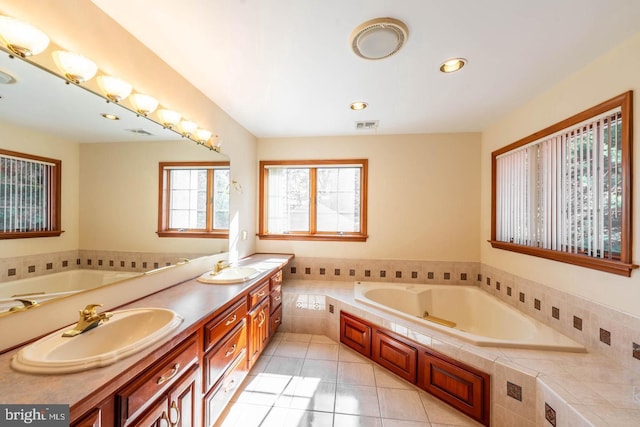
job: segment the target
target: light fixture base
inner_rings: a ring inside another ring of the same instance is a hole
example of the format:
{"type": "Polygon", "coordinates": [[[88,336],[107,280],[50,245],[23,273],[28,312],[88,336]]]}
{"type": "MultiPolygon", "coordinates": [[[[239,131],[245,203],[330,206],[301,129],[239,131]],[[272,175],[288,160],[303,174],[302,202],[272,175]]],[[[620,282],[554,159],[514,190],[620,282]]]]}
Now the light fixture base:
{"type": "Polygon", "coordinates": [[[350,40],[351,47],[355,54],[362,58],[370,60],[378,60],[386,58],[395,54],[403,47],[408,37],[408,28],[403,22],[393,18],[386,17],[374,19],[365,22],[360,25],[351,33],[350,40]]]}

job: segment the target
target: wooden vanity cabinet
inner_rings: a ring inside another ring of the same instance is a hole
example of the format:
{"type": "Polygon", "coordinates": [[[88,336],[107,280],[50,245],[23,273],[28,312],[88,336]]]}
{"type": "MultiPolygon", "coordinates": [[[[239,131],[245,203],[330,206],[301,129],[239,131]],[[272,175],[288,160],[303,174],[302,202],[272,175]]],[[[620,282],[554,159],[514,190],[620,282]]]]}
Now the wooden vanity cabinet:
{"type": "Polygon", "coordinates": [[[113,396],[110,396],[109,398],[92,409],[81,418],[75,422],[71,423],[71,427],[110,427],[115,425],[114,414],[115,416],[115,406],[113,396]]]}
{"type": "Polygon", "coordinates": [[[372,329],[370,325],[359,319],[341,311],[340,318],[340,341],[356,351],[367,357],[371,358],[371,339],[372,329]]]}
{"type": "Polygon", "coordinates": [[[282,323],[282,279],[283,275],[282,270],[280,270],[270,278],[270,316],[269,337],[272,337],[275,333],[277,329],[282,323]]]}
{"type": "Polygon", "coordinates": [[[249,312],[249,321],[250,329],[249,336],[248,357],[249,369],[253,366],[267,344],[269,339],[269,333],[270,321],[269,316],[270,308],[269,310],[270,303],[269,298],[265,298],[249,312]]]}
{"type": "Polygon", "coordinates": [[[376,328],[374,331],[372,343],[372,360],[396,374],[409,382],[416,383],[417,375],[417,365],[418,351],[415,346],[409,344],[396,335],[388,332],[386,333],[376,328]]]}

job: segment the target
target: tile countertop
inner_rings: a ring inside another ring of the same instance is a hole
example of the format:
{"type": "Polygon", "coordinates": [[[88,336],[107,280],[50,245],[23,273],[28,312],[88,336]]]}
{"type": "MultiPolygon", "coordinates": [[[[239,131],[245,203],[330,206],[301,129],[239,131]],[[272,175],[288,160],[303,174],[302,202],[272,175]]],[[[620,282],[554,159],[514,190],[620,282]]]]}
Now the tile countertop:
{"type": "Polygon", "coordinates": [[[0,404],[68,404],[72,406],[116,378],[124,377],[128,382],[130,375],[126,372],[137,363],[159,348],[169,350],[182,339],[186,338],[195,325],[243,292],[289,262],[293,256],[284,254],[256,254],[241,260],[237,265],[254,267],[260,271],[260,275],[249,281],[237,284],[214,285],[201,283],[194,278],[185,282],[153,294],[132,303],[124,305],[120,309],[150,307],[172,309],[183,317],[184,321],[167,337],[137,353],[108,366],[71,374],[53,375],[28,374],[15,371],[10,367],[10,360],[19,348],[0,355],[0,404]]]}

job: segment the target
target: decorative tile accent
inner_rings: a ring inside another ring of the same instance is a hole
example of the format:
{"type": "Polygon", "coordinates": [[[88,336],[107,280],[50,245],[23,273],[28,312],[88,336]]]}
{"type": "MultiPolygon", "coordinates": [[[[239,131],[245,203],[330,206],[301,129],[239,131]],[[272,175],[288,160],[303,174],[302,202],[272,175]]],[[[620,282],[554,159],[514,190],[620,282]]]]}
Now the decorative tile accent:
{"type": "Polygon", "coordinates": [[[402,272],[400,271],[396,271],[395,273],[395,277],[399,279],[402,278],[402,272]]]}
{"type": "Polygon", "coordinates": [[[290,273],[292,274],[296,274],[297,270],[297,268],[295,267],[291,267],[290,269],[290,273]]]}
{"type": "Polygon", "coordinates": [[[449,272],[445,272],[444,275],[444,279],[446,280],[450,280],[450,274],[449,272]]]}
{"type": "MultiPolygon", "coordinates": [[[[111,260],[109,262],[109,267],[114,267],[114,262],[115,261],[111,260]]],[[[154,268],[159,268],[158,263],[154,263],[154,268]]]]}
{"type": "Polygon", "coordinates": [[[512,288],[508,286],[507,287],[507,296],[511,296],[512,294],[512,288]]]}
{"type": "Polygon", "coordinates": [[[521,303],[525,303],[525,294],[522,292],[520,292],[519,295],[519,300],[521,303]]]}
{"type": "Polygon", "coordinates": [[[369,270],[365,270],[364,273],[365,277],[370,277],[371,275],[371,271],[369,270]]]}
{"type": "Polygon", "coordinates": [[[87,265],[90,266],[92,265],[92,259],[87,259],[87,265]]]}
{"type": "Polygon", "coordinates": [[[632,354],[633,358],[640,360],[640,344],[634,343],[636,342],[632,342],[632,354]]]}
{"type": "Polygon", "coordinates": [[[555,307],[552,307],[552,317],[558,320],[559,320],[560,316],[560,312],[559,308],[555,307]]]}
{"type": "Polygon", "coordinates": [[[336,276],[340,276],[341,272],[340,269],[336,269],[338,268],[334,269],[334,275],[336,276]]]}
{"type": "Polygon", "coordinates": [[[556,427],[556,412],[549,404],[545,402],[545,418],[552,426],[556,427]]]}
{"type": "Polygon", "coordinates": [[[8,269],[8,273],[7,271],[8,276],[14,276],[18,273],[16,273],[16,268],[12,268],[8,269]]]}
{"type": "MultiPolygon", "coordinates": [[[[82,259],[78,258],[76,260],[76,265],[81,265],[81,260],[82,259]]],[[[124,267],[124,265],[121,266],[124,267]]]]}
{"type": "Polygon", "coordinates": [[[418,277],[418,272],[412,271],[411,274],[411,278],[413,279],[417,279],[418,277]]]}
{"type": "Polygon", "coordinates": [[[610,331],[600,328],[600,341],[604,343],[604,344],[611,345],[611,335],[610,331]]]}
{"type": "Polygon", "coordinates": [[[333,304],[329,304],[329,313],[333,314],[335,310],[334,306],[333,304]]]}
{"type": "MultiPolygon", "coordinates": [[[[159,264],[158,262],[154,262],[154,269],[155,269],[159,268],[159,264]]],[[[113,261],[110,261],[110,266],[114,266],[112,265],[113,261]]]]}
{"type": "Polygon", "coordinates": [[[53,268],[53,263],[47,263],[46,266],[46,270],[52,270],[53,268]]]}
{"type": "Polygon", "coordinates": [[[134,261],[131,262],[131,267],[134,268],[136,268],[136,262],[134,261]]]}
{"type": "Polygon", "coordinates": [[[351,277],[355,276],[355,269],[350,269],[349,272],[349,276],[353,276],[351,277]]]}
{"type": "Polygon", "coordinates": [[[541,310],[541,302],[538,298],[534,299],[534,308],[539,311],[541,310]]]}
{"type": "Polygon", "coordinates": [[[380,278],[385,278],[386,276],[386,271],[384,270],[380,270],[379,273],[380,278]]]}
{"type": "Polygon", "coordinates": [[[582,331],[582,319],[574,315],[573,318],[573,327],[578,330],[582,331]]]}
{"type": "Polygon", "coordinates": [[[124,268],[126,264],[125,261],[120,261],[120,267],[124,268]]]}
{"type": "Polygon", "coordinates": [[[62,267],[68,267],[69,262],[67,261],[69,260],[63,260],[62,263],[62,267]]]}
{"type": "Polygon", "coordinates": [[[434,273],[432,272],[428,272],[427,277],[429,279],[434,279],[434,273]]]}
{"type": "Polygon", "coordinates": [[[305,273],[306,275],[310,275],[311,273],[311,268],[307,267],[305,267],[305,273]]]}
{"type": "Polygon", "coordinates": [[[496,290],[500,291],[501,289],[501,283],[498,281],[496,281],[496,290]]]}
{"type": "Polygon", "coordinates": [[[491,285],[491,278],[487,277],[486,280],[486,285],[489,286],[491,285]]]}
{"type": "Polygon", "coordinates": [[[477,277],[477,281],[480,282],[482,281],[482,274],[478,274],[477,277]]]}
{"type": "Polygon", "coordinates": [[[319,270],[319,274],[321,275],[325,275],[325,270],[326,272],[325,268],[320,268],[319,270]]]}
{"type": "Polygon", "coordinates": [[[28,266],[28,273],[35,273],[36,269],[36,266],[34,265],[30,265],[32,266],[28,266]]]}
{"type": "Polygon", "coordinates": [[[460,278],[460,280],[466,281],[467,279],[467,273],[461,273],[460,278]]]}
{"type": "Polygon", "coordinates": [[[522,402],[522,387],[516,384],[507,381],[506,386],[507,384],[507,395],[512,398],[521,402],[522,402]]]}
{"type": "MultiPolygon", "coordinates": [[[[103,260],[99,259],[101,260],[98,260],[98,266],[102,266],[103,264],[103,260]]],[[[142,265],[145,267],[146,269],[146,265],[142,265]]],[[[144,264],[146,264],[145,262],[144,264]]]]}

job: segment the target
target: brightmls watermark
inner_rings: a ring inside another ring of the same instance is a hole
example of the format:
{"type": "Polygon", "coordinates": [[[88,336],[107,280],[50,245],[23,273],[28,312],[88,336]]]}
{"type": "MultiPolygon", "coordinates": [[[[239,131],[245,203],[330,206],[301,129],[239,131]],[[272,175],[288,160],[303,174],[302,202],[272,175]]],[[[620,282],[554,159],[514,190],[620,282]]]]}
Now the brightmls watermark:
{"type": "Polygon", "coordinates": [[[42,404],[0,404],[0,426],[3,427],[23,426],[27,425],[41,427],[69,427],[69,405],[51,404],[52,405],[42,404]]]}

